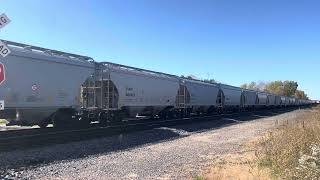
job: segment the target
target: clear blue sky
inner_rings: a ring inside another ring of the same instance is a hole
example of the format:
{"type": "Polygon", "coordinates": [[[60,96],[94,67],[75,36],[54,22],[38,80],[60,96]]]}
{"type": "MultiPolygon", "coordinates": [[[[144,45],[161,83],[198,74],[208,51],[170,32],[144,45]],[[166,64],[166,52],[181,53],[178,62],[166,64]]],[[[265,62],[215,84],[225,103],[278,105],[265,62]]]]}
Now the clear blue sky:
{"type": "Polygon", "coordinates": [[[0,0],[0,12],[5,13],[13,20],[8,26],[0,30],[0,38],[90,56],[99,61],[108,61],[180,75],[186,75],[193,74],[200,78],[213,78],[221,82],[239,86],[243,82],[258,81],[287,80],[297,80],[301,89],[306,91],[311,98],[320,99],[320,5],[320,1],[296,0],[172,0],[104,0],[98,1],[84,0],[0,0]]]}

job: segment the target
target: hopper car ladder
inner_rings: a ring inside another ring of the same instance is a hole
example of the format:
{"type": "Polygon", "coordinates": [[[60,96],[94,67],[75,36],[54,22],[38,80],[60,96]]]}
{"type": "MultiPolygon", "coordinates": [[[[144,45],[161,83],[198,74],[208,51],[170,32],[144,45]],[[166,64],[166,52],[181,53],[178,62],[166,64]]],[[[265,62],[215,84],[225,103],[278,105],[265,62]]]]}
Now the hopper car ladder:
{"type": "MultiPolygon", "coordinates": [[[[84,88],[83,93],[85,94],[85,98],[82,99],[85,100],[84,104],[86,108],[93,109],[98,108],[99,106],[97,103],[98,96],[97,95],[97,89],[102,93],[102,86],[103,84],[101,80],[100,83],[97,83],[102,75],[103,74],[99,72],[100,70],[100,69],[96,62],[94,65],[94,71],[92,75],[84,84],[83,88],[84,88]]],[[[100,101],[100,107],[102,107],[102,100],[101,102],[102,96],[99,97],[100,101]]]]}
{"type": "Polygon", "coordinates": [[[91,77],[84,83],[83,88],[83,93],[85,97],[84,99],[83,97],[83,104],[85,108],[92,109],[98,109],[106,111],[113,110],[117,110],[117,103],[116,99],[117,95],[117,91],[115,88],[115,86],[111,80],[110,69],[110,67],[106,65],[96,62],[95,61],[94,70],[94,71],[91,77]]]}
{"type": "Polygon", "coordinates": [[[182,83],[180,83],[177,97],[177,105],[180,110],[185,113],[187,112],[187,90],[186,86],[182,83]]]}

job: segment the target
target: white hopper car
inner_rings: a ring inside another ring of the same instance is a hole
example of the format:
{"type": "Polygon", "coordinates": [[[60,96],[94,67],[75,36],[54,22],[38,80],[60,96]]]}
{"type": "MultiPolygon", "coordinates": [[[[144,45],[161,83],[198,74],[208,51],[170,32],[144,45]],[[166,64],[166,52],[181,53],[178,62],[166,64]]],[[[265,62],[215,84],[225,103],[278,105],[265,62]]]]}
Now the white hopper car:
{"type": "MultiPolygon", "coordinates": [[[[185,87],[188,94],[187,99],[189,100],[184,103],[184,102],[180,100],[181,104],[179,105],[185,106],[190,109],[191,108],[194,113],[200,114],[205,112],[208,113],[212,113],[218,109],[221,105],[219,102],[219,91],[220,89],[218,84],[211,84],[192,80],[186,79],[182,81],[185,87]]],[[[184,98],[183,94],[181,97],[184,98]]]]}
{"type": "Polygon", "coordinates": [[[243,103],[242,103],[241,99],[243,90],[241,88],[228,85],[224,84],[220,84],[220,91],[222,99],[222,104],[224,111],[226,111],[233,110],[233,111],[237,110],[241,108],[243,103]]]}
{"type": "Polygon", "coordinates": [[[0,86],[0,98],[4,103],[4,110],[0,112],[0,118],[4,118],[12,122],[22,122],[29,125],[36,124],[42,125],[41,123],[50,117],[53,112],[60,108],[79,106],[79,94],[81,85],[94,71],[94,64],[89,57],[75,55],[68,53],[61,53],[57,51],[34,47],[32,50],[30,46],[4,41],[9,46],[11,53],[6,58],[2,58],[1,61],[5,68],[5,80],[0,86]]]}
{"type": "MultiPolygon", "coordinates": [[[[209,83],[197,80],[183,78],[173,75],[106,62],[96,62],[90,57],[73,54],[2,40],[9,46],[11,53],[5,58],[0,59],[6,79],[0,84],[0,119],[6,119],[12,124],[38,125],[44,127],[52,121],[55,126],[68,126],[77,124],[86,125],[98,120],[101,124],[146,116],[152,118],[176,118],[194,115],[221,113],[232,110],[237,111],[245,109],[254,109],[258,107],[287,106],[294,104],[293,100],[289,101],[289,97],[281,97],[244,89],[223,84],[209,83]]],[[[311,104],[311,101],[300,100],[301,105],[311,104]]]]}

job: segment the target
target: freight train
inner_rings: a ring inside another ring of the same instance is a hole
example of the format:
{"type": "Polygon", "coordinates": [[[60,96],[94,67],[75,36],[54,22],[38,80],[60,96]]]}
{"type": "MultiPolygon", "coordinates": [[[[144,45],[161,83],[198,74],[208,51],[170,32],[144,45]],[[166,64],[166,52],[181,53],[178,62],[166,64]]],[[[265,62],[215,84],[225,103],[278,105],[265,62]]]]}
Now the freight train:
{"type": "Polygon", "coordinates": [[[45,127],[50,123],[54,123],[54,127],[85,126],[93,122],[98,122],[103,125],[120,122],[125,119],[135,119],[139,117],[145,117],[161,119],[177,118],[215,114],[221,114],[228,111],[237,111],[307,105],[313,101],[299,99],[250,90],[219,83],[209,83],[198,80],[184,78],[174,75],[137,68],[108,62],[97,62],[89,57],[3,40],[2,41],[10,48],[11,52],[7,57],[0,59],[0,71],[2,79],[0,83],[0,119],[7,119],[9,124],[34,125],[45,127]]]}

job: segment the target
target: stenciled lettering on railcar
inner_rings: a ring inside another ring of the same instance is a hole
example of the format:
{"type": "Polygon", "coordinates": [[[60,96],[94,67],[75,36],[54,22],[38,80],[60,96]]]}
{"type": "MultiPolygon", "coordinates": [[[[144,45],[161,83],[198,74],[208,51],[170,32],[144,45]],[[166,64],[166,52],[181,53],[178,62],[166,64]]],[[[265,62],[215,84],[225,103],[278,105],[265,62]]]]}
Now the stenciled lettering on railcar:
{"type": "Polygon", "coordinates": [[[134,91],[132,87],[126,87],[126,96],[133,97],[135,97],[135,95],[134,91]]]}

